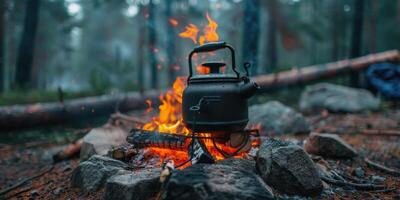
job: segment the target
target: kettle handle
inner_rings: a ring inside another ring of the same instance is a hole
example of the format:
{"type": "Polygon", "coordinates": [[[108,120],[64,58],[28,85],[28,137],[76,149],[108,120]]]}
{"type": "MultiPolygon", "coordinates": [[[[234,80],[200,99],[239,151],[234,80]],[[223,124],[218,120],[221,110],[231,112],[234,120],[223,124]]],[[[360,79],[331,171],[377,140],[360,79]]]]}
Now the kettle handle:
{"type": "Polygon", "coordinates": [[[227,48],[229,49],[231,53],[232,63],[232,68],[235,73],[236,74],[238,79],[240,78],[240,74],[239,73],[236,69],[235,58],[235,53],[234,48],[225,42],[210,42],[212,43],[207,43],[203,45],[195,47],[189,55],[189,75],[188,80],[193,76],[192,61],[192,56],[196,53],[202,53],[214,51],[222,49],[227,48]]]}

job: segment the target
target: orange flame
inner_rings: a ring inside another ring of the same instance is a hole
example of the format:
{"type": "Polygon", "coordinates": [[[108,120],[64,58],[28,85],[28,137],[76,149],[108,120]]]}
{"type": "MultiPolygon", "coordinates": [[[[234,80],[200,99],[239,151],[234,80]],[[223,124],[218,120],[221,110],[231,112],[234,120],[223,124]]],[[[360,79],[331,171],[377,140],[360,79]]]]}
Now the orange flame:
{"type": "MultiPolygon", "coordinates": [[[[164,95],[160,95],[159,100],[160,98],[161,104],[159,107],[159,116],[153,117],[151,121],[145,124],[141,129],[152,131],[156,131],[165,133],[169,133],[186,135],[190,135],[190,130],[185,127],[181,115],[182,93],[186,86],[186,77],[178,77],[175,81],[171,90],[167,91],[164,95]]],[[[153,153],[159,156],[164,159],[173,159],[175,163],[181,163],[189,158],[186,152],[179,151],[154,147],[150,147],[149,150],[153,153]]],[[[215,147],[211,139],[202,139],[202,140],[210,154],[213,155],[216,160],[220,160],[224,158],[215,147]]],[[[217,147],[228,153],[232,153],[237,150],[225,144],[217,143],[217,147]]],[[[210,137],[213,135],[210,133],[201,133],[201,136],[206,137],[210,137]]],[[[246,153],[240,153],[234,157],[242,157],[246,155],[246,153]]],[[[187,141],[187,145],[191,141],[187,141]]]]}
{"type": "Polygon", "coordinates": [[[206,13],[206,17],[208,21],[208,24],[203,28],[202,32],[203,34],[198,37],[198,33],[201,31],[197,28],[197,26],[193,24],[189,24],[189,25],[185,27],[185,31],[180,33],[179,36],[183,38],[190,38],[193,42],[195,44],[199,43],[201,45],[205,43],[206,42],[215,42],[219,40],[219,37],[216,31],[218,27],[218,24],[210,17],[208,13],[206,13]]]}
{"type": "Polygon", "coordinates": [[[185,127],[184,128],[183,122],[181,116],[182,93],[186,86],[185,79],[184,77],[178,77],[175,81],[173,85],[172,90],[167,91],[165,95],[160,95],[159,100],[160,98],[161,104],[159,107],[159,112],[160,110],[159,116],[153,118],[151,122],[145,124],[143,127],[144,130],[155,131],[167,133],[185,134],[183,135],[189,134],[189,130],[185,127]]]}
{"type": "Polygon", "coordinates": [[[218,24],[210,17],[208,13],[206,13],[206,17],[209,23],[204,29],[203,32],[205,33],[199,38],[199,42],[201,45],[205,43],[206,42],[215,42],[219,40],[219,37],[216,31],[218,24]]]}
{"type": "Polygon", "coordinates": [[[190,38],[196,45],[197,43],[197,37],[199,30],[196,25],[192,24],[190,24],[184,28],[186,29],[185,31],[180,33],[179,36],[183,38],[190,38]]]}
{"type": "MultiPolygon", "coordinates": [[[[173,84],[172,88],[163,95],[158,96],[162,104],[159,107],[159,115],[151,119],[151,121],[145,124],[142,129],[150,131],[156,131],[164,133],[187,135],[191,134],[190,130],[185,127],[181,116],[182,112],[181,108],[183,91],[186,86],[186,77],[178,77],[173,84]]],[[[206,42],[214,42],[219,40],[219,37],[216,31],[219,25],[206,13],[206,17],[209,23],[204,28],[201,35],[198,37],[200,31],[196,25],[190,24],[185,27],[185,31],[180,33],[179,36],[183,38],[188,38],[192,40],[194,44],[203,44],[206,42]]],[[[149,150],[163,159],[173,159],[175,163],[181,163],[189,158],[187,152],[154,147],[150,147],[149,150]]],[[[216,149],[212,140],[210,139],[201,139],[209,152],[217,160],[224,159],[224,156],[216,149]]],[[[220,143],[216,143],[218,148],[229,154],[235,152],[236,148],[229,147],[229,144],[220,143]]],[[[206,74],[210,73],[210,69],[203,66],[197,66],[196,71],[200,74],[206,74]]],[[[169,21],[172,26],[176,26],[180,23],[174,19],[170,18],[169,21]]],[[[212,133],[201,133],[201,137],[211,137],[212,133]]],[[[246,155],[243,151],[234,157],[242,157],[246,155]]],[[[151,108],[151,101],[148,101],[149,109],[151,108]]],[[[188,138],[186,146],[191,141],[188,138]]],[[[258,144],[252,141],[252,146],[258,144]]]]}

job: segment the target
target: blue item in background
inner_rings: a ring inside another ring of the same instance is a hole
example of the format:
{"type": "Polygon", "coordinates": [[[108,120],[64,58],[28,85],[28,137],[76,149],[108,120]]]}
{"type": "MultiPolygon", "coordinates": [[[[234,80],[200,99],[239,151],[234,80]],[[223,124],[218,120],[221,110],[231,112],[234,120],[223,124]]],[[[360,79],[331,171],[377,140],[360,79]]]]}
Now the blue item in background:
{"type": "Polygon", "coordinates": [[[372,86],[372,87],[378,91],[383,95],[386,97],[394,99],[400,99],[400,66],[389,63],[381,63],[377,64],[373,64],[367,69],[367,73],[366,73],[368,81],[372,86]]]}

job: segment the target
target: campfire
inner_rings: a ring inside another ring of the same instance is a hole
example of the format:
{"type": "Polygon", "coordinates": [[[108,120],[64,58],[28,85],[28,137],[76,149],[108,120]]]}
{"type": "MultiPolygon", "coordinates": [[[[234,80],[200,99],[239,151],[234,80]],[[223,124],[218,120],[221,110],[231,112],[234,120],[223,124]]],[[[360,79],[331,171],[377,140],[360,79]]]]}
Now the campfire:
{"type": "MultiPolygon", "coordinates": [[[[186,77],[178,77],[175,81],[172,88],[165,93],[159,96],[161,103],[159,107],[159,112],[158,116],[152,117],[151,121],[143,125],[142,130],[147,131],[145,134],[150,134],[155,133],[164,136],[169,134],[171,138],[164,139],[164,141],[159,141],[166,143],[164,147],[160,144],[154,142],[146,147],[150,152],[159,156],[163,160],[167,160],[171,159],[178,164],[183,162],[189,159],[188,149],[192,140],[190,137],[191,131],[185,127],[182,117],[182,95],[183,91],[186,87],[186,77]],[[168,140],[176,136],[186,136],[180,141],[179,145],[168,140]]],[[[217,148],[218,148],[229,154],[235,153],[238,149],[231,146],[237,146],[243,144],[232,144],[235,143],[242,142],[239,135],[234,135],[238,138],[231,138],[236,141],[231,140],[223,143],[214,143],[210,138],[212,137],[212,133],[200,133],[199,135],[204,138],[199,140],[205,147],[208,153],[216,160],[221,160],[226,158],[217,148]]],[[[243,150],[232,157],[242,158],[247,156],[247,153],[252,147],[257,148],[259,144],[258,138],[250,141],[243,150]]],[[[153,105],[148,100],[148,105],[153,105]]]]}
{"type": "MultiPolygon", "coordinates": [[[[257,130],[243,130],[244,126],[238,131],[224,132],[225,139],[216,139],[213,128],[209,131],[195,131],[190,129],[188,123],[184,123],[183,112],[184,91],[187,87],[187,79],[190,83],[191,72],[189,78],[185,77],[178,77],[173,84],[171,89],[159,96],[161,104],[158,108],[158,116],[152,117],[150,121],[138,129],[132,130],[128,141],[134,145],[144,147],[152,153],[157,155],[163,160],[172,160],[177,164],[181,163],[182,165],[189,162],[212,162],[230,157],[245,157],[251,148],[258,146],[259,142],[253,138],[250,139],[250,135],[256,135],[257,130]]],[[[208,42],[215,42],[220,39],[216,31],[218,25],[207,13],[206,16],[208,23],[201,32],[195,24],[190,24],[184,28],[187,29],[178,35],[183,38],[188,38],[192,40],[194,44],[204,45],[203,47],[210,45],[220,45],[219,49],[228,48],[232,51],[233,70],[236,72],[238,82],[241,78],[235,68],[233,48],[223,43],[205,43],[208,42]]],[[[217,63],[204,63],[195,67],[196,74],[201,75],[214,75],[220,72],[225,72],[225,64],[217,63]],[[218,64],[217,68],[214,67],[218,64]]],[[[215,48],[212,50],[205,50],[201,58],[203,60],[214,55],[212,51],[219,48],[215,48]]],[[[149,106],[148,112],[152,110],[152,102],[148,99],[146,102],[149,106]]],[[[179,23],[174,19],[170,19],[171,24],[175,26],[179,23]]],[[[195,54],[193,58],[197,62],[199,57],[195,54]]],[[[245,107],[247,118],[247,103],[244,103],[245,107]]],[[[192,60],[192,54],[188,57],[192,60]]],[[[245,84],[252,84],[247,81],[245,84]]],[[[247,75],[244,79],[248,80],[247,75]]],[[[201,51],[196,53],[202,53],[201,51]]]]}

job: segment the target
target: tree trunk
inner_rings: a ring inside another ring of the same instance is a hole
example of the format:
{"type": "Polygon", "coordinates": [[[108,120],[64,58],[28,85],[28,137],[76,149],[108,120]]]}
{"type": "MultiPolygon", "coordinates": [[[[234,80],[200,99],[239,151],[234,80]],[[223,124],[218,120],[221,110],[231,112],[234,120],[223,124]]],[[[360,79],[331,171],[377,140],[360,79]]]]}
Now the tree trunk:
{"type": "Polygon", "coordinates": [[[171,7],[172,3],[172,0],[166,0],[166,11],[165,9],[167,19],[165,19],[167,32],[167,53],[168,65],[167,63],[168,71],[168,80],[169,86],[173,86],[172,85],[175,79],[174,67],[177,65],[176,60],[176,55],[175,48],[176,50],[175,41],[175,34],[174,29],[168,20],[172,17],[171,7]]]}
{"type": "Polygon", "coordinates": [[[272,72],[273,70],[277,68],[277,17],[278,19],[277,12],[277,4],[278,4],[277,0],[269,0],[268,2],[267,0],[268,20],[268,30],[267,51],[267,60],[268,58],[267,65],[265,71],[268,73],[272,72]]]}
{"type": "Polygon", "coordinates": [[[376,24],[377,18],[377,14],[379,3],[377,0],[371,0],[370,3],[371,8],[370,15],[368,22],[369,34],[368,40],[369,52],[371,53],[375,53],[377,50],[377,39],[376,41],[377,35],[377,28],[376,24]]]}
{"type": "Polygon", "coordinates": [[[340,10],[343,9],[340,5],[341,2],[337,0],[336,1],[332,1],[333,5],[332,12],[332,18],[331,31],[333,35],[332,42],[332,49],[331,60],[334,61],[338,60],[339,56],[339,39],[340,35],[338,31],[337,32],[337,27],[339,27],[339,23],[341,22],[340,10]]]}
{"type": "Polygon", "coordinates": [[[156,44],[156,29],[155,10],[155,6],[153,0],[150,0],[149,7],[149,13],[148,11],[149,17],[148,21],[149,47],[149,58],[151,70],[151,88],[155,90],[158,86],[158,73],[157,64],[158,66],[156,55],[157,51],[156,44]]]}
{"type": "MultiPolygon", "coordinates": [[[[353,58],[361,56],[362,46],[363,20],[364,4],[364,0],[355,0],[354,9],[355,9],[353,19],[353,26],[352,33],[351,48],[350,57],[353,58]]],[[[359,82],[359,72],[352,72],[350,76],[350,82],[351,86],[356,87],[358,87],[360,83],[359,82]]]]}
{"type": "Polygon", "coordinates": [[[28,88],[29,84],[30,84],[33,60],[36,31],[39,18],[40,0],[28,0],[26,4],[26,8],[23,31],[19,47],[16,68],[16,83],[18,87],[23,88],[28,88]]]}
{"type": "Polygon", "coordinates": [[[140,13],[139,13],[137,22],[139,25],[139,29],[138,46],[137,53],[138,51],[137,66],[137,78],[139,91],[144,91],[144,75],[145,77],[144,70],[145,65],[144,60],[144,53],[143,49],[145,49],[145,37],[147,28],[143,26],[141,22],[145,20],[145,16],[144,18],[146,8],[144,7],[140,7],[140,13]]]}
{"type": "Polygon", "coordinates": [[[1,0],[3,1],[0,1],[0,93],[3,91],[4,87],[4,76],[5,68],[4,70],[5,65],[5,61],[4,46],[4,39],[5,25],[4,27],[5,22],[5,18],[4,20],[5,14],[5,0],[1,0]]]}
{"type": "Polygon", "coordinates": [[[259,15],[260,5],[259,0],[245,0],[244,3],[244,22],[242,39],[243,43],[242,48],[243,62],[250,62],[252,65],[251,71],[251,75],[256,75],[258,66],[257,59],[258,53],[259,29],[259,15]]]}

